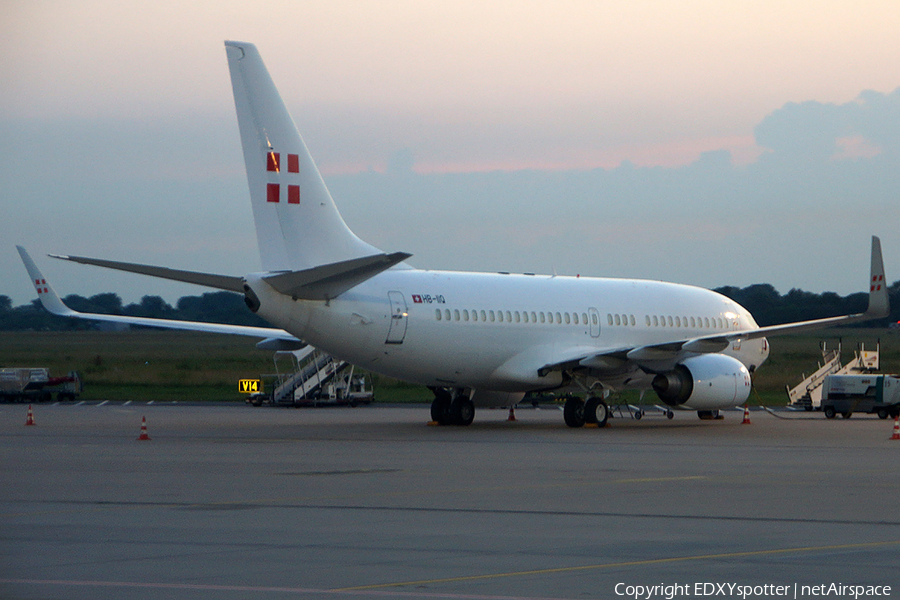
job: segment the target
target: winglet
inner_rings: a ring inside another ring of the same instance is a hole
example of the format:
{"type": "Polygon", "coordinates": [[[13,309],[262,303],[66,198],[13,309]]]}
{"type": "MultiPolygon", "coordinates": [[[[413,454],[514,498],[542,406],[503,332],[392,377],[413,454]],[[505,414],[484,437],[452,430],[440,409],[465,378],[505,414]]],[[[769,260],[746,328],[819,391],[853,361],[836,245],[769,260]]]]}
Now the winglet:
{"type": "Polygon", "coordinates": [[[75,316],[77,313],[65,305],[33,261],[25,249],[21,246],[16,246],[30,277],[32,282],[38,294],[38,297],[45,309],[50,313],[61,316],[75,316]]]}
{"type": "Polygon", "coordinates": [[[872,240],[869,303],[865,314],[866,318],[882,318],[887,316],[890,312],[890,308],[880,240],[877,236],[873,236],[872,240]]]}

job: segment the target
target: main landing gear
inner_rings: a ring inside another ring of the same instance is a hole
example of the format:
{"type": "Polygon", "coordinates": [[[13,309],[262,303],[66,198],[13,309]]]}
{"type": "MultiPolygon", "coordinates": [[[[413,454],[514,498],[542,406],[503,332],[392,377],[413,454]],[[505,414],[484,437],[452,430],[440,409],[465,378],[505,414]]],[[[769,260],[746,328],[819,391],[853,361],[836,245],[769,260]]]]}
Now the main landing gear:
{"type": "Polygon", "coordinates": [[[595,424],[599,427],[605,427],[609,417],[609,407],[603,399],[598,397],[591,397],[586,402],[577,397],[569,397],[564,406],[564,419],[567,426],[575,428],[584,426],[586,424],[595,424]]]}
{"type": "Polygon", "coordinates": [[[467,426],[473,422],[475,411],[474,405],[462,390],[455,390],[451,393],[447,389],[433,388],[435,398],[431,406],[431,419],[441,425],[458,425],[467,426]]]}

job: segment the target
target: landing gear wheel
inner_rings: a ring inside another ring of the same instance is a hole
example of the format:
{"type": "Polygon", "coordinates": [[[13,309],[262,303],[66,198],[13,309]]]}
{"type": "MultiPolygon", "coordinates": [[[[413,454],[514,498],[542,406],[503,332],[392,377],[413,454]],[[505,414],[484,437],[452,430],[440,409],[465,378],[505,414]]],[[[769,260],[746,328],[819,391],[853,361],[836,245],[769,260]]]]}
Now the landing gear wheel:
{"type": "Polygon", "coordinates": [[[671,410],[667,410],[665,414],[666,418],[670,420],[674,418],[674,412],[671,410]]]}
{"type": "Polygon", "coordinates": [[[567,426],[574,428],[582,427],[585,423],[584,406],[584,401],[577,397],[571,397],[566,400],[564,407],[564,419],[567,426]]]}
{"type": "Polygon", "coordinates": [[[597,397],[591,397],[585,404],[584,412],[585,422],[590,423],[596,423],[600,428],[605,427],[609,417],[609,410],[605,401],[597,397]]]}
{"type": "Polygon", "coordinates": [[[448,425],[452,423],[450,414],[451,400],[448,394],[444,392],[437,393],[431,407],[431,415],[432,421],[434,421],[441,425],[448,425]]]}
{"type": "Polygon", "coordinates": [[[450,405],[449,410],[451,422],[457,425],[468,426],[473,422],[475,411],[473,403],[468,398],[462,397],[457,397],[450,405]]]}
{"type": "Polygon", "coordinates": [[[836,411],[833,406],[827,406],[823,409],[824,415],[827,419],[831,419],[835,418],[836,414],[836,411]]]}
{"type": "Polygon", "coordinates": [[[636,420],[640,420],[643,416],[645,411],[641,410],[636,410],[634,413],[634,419],[636,420]]]}

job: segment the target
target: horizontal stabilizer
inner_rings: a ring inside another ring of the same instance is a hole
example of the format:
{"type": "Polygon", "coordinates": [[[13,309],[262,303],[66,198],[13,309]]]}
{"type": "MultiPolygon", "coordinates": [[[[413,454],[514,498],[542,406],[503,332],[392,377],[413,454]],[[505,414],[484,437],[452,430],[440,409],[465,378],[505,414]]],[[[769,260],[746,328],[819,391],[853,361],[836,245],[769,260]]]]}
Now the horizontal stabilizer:
{"type": "Polygon", "coordinates": [[[50,257],[84,264],[91,265],[183,282],[219,289],[243,293],[243,283],[242,278],[238,277],[179,270],[162,267],[73,256],[49,254],[50,257]]]}
{"type": "Polygon", "coordinates": [[[263,280],[279,292],[295,299],[314,300],[330,300],[359,284],[409,258],[411,254],[400,252],[389,254],[382,254],[333,263],[299,271],[273,274],[264,276],[263,280]]]}

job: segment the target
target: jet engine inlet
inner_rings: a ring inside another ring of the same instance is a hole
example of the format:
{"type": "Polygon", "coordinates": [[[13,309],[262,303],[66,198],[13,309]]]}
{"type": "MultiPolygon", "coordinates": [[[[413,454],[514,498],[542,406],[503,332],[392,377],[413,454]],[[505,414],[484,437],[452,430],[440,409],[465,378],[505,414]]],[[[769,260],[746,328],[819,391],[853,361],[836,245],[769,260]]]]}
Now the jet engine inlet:
{"type": "Polygon", "coordinates": [[[751,388],[751,380],[749,371],[741,362],[731,356],[720,354],[706,354],[687,358],[681,363],[675,366],[673,370],[656,375],[651,383],[654,390],[666,405],[699,410],[726,408],[744,403],[749,396],[751,388]]]}

